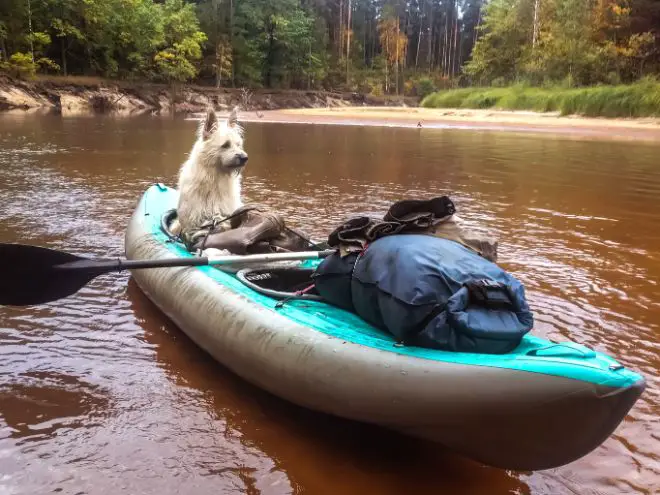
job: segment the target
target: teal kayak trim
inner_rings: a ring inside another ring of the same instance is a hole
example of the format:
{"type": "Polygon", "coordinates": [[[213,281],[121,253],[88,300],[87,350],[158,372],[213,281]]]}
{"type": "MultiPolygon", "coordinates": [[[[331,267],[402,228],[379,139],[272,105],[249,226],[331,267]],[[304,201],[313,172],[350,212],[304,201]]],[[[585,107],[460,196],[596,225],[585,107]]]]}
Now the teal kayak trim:
{"type": "MultiPolygon", "coordinates": [[[[424,359],[470,366],[485,366],[552,375],[617,388],[625,388],[644,381],[641,375],[628,369],[609,356],[572,342],[557,343],[528,334],[523,339],[522,343],[511,353],[501,355],[462,353],[412,347],[398,347],[391,335],[369,324],[354,314],[322,302],[306,300],[292,300],[277,308],[277,300],[259,293],[240,282],[234,275],[209,266],[191,268],[202,272],[216,282],[247,298],[258,305],[268,308],[299,324],[332,337],[378,350],[424,359]]],[[[145,222],[149,227],[154,240],[165,246],[173,255],[181,257],[193,257],[182,244],[172,242],[161,229],[161,218],[165,211],[176,207],[178,193],[175,189],[159,184],[150,187],[143,196],[145,222]]],[[[306,267],[314,267],[321,261],[316,260],[300,263],[306,267]]]]}

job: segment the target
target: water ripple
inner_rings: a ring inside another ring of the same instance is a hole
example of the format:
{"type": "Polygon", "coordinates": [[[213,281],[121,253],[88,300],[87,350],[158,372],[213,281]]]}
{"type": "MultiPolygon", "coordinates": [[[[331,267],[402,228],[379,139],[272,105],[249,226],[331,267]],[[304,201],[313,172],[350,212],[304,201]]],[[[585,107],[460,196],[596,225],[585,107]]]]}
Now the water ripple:
{"type": "MultiPolygon", "coordinates": [[[[191,343],[141,293],[126,274],[100,276],[72,297],[34,308],[0,309],[0,482],[7,493],[181,493],[408,493],[579,493],[584,494],[653,493],[660,483],[660,377],[660,285],[660,215],[657,211],[660,183],[657,146],[563,140],[501,133],[248,124],[246,145],[251,158],[243,179],[246,197],[275,208],[288,222],[319,239],[352,214],[382,215],[394,200],[450,194],[467,226],[499,237],[501,264],[522,280],[536,318],[535,335],[577,341],[610,354],[647,377],[648,390],[616,432],[597,451],[567,466],[539,473],[519,474],[481,468],[425,443],[399,439],[362,426],[322,417],[282,403],[237,379],[191,343]]],[[[122,256],[124,228],[140,194],[153,182],[176,183],[177,170],[194,140],[194,122],[163,119],[67,119],[14,116],[0,118],[0,235],[3,242],[30,242],[92,257],[122,256]]]]}

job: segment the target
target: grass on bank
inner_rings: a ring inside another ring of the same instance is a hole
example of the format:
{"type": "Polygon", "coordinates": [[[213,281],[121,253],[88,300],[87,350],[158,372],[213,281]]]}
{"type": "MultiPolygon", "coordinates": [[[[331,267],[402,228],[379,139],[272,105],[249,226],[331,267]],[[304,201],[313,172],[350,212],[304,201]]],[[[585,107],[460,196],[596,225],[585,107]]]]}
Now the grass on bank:
{"type": "Polygon", "coordinates": [[[558,112],[562,115],[580,115],[590,117],[627,118],[652,117],[660,117],[660,82],[653,79],[647,79],[630,85],[600,86],[573,89],[555,88],[539,88],[522,86],[482,88],[468,88],[436,92],[423,99],[421,106],[429,108],[455,108],[478,109],[525,110],[541,112],[558,112]]]}

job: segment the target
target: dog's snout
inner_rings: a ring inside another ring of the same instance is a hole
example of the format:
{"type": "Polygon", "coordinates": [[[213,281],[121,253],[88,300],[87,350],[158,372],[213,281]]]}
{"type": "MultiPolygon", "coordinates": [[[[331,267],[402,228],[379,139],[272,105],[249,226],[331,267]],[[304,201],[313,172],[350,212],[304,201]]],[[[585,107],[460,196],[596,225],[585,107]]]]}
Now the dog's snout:
{"type": "Polygon", "coordinates": [[[237,158],[240,164],[243,165],[248,161],[248,155],[245,153],[241,153],[237,155],[237,158]]]}

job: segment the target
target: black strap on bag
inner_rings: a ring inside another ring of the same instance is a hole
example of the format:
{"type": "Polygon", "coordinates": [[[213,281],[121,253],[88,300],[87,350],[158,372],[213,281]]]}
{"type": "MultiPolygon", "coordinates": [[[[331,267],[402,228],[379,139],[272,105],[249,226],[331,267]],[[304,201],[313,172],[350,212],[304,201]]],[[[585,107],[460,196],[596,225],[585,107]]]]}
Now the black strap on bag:
{"type": "Polygon", "coordinates": [[[396,347],[402,347],[412,345],[414,344],[415,339],[419,333],[421,333],[432,320],[446,309],[447,305],[448,304],[444,303],[435,305],[427,315],[416,325],[405,334],[401,340],[397,341],[394,345],[396,347]]]}
{"type": "Polygon", "coordinates": [[[468,290],[470,303],[494,310],[503,310],[514,311],[516,310],[511,293],[507,285],[487,279],[481,279],[463,284],[468,290]]]}

